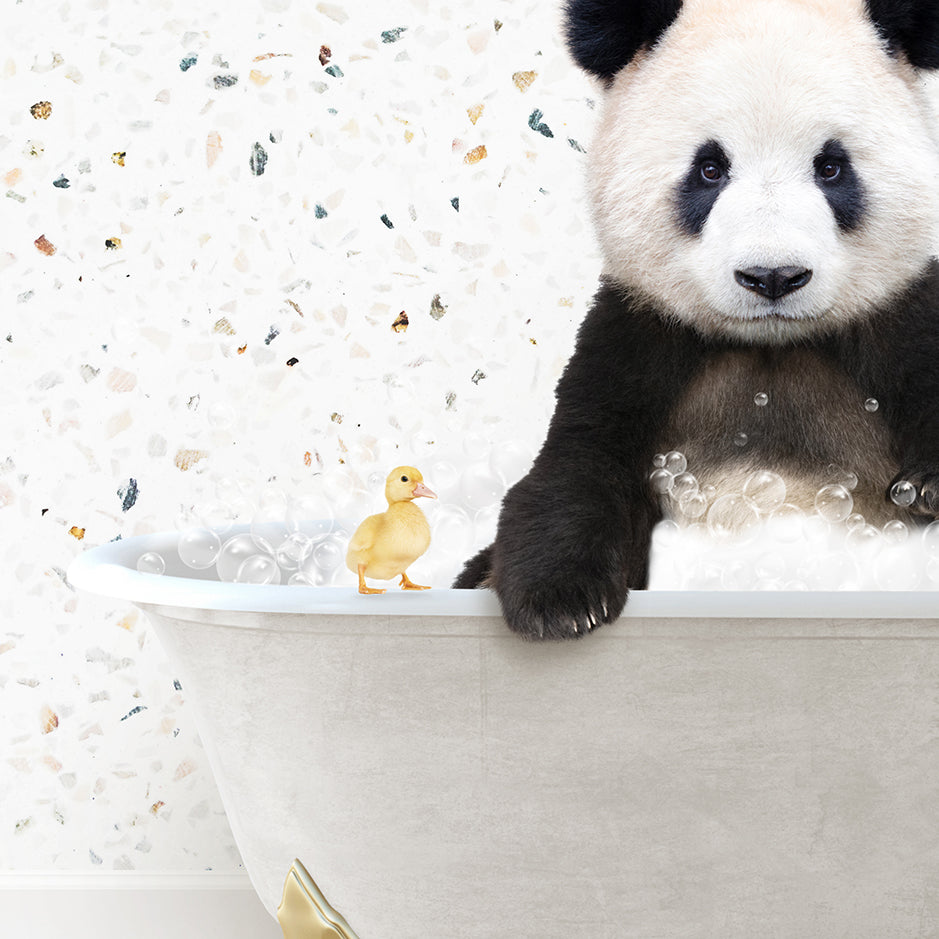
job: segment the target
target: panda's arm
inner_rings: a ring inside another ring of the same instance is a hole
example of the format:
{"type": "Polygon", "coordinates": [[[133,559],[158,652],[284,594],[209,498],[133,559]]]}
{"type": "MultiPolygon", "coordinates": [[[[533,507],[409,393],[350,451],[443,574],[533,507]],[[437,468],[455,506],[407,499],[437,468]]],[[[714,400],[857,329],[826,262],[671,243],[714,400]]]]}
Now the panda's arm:
{"type": "Polygon", "coordinates": [[[481,581],[496,589],[509,627],[531,638],[566,638],[578,636],[620,615],[629,587],[645,587],[652,529],[661,513],[647,481],[655,445],[675,399],[696,369],[701,349],[686,329],[670,326],[654,312],[625,299],[610,285],[602,287],[578,335],[577,347],[556,389],[557,404],[544,445],[529,474],[508,492],[503,503],[496,542],[485,552],[470,562],[456,586],[472,586],[481,581]]]}
{"type": "Polygon", "coordinates": [[[863,392],[878,400],[879,409],[892,432],[901,469],[886,487],[885,498],[889,498],[889,490],[898,480],[907,480],[917,487],[917,500],[911,508],[916,513],[932,518],[939,517],[939,264],[933,261],[923,278],[886,310],[866,324],[844,345],[845,364],[863,392]]]}

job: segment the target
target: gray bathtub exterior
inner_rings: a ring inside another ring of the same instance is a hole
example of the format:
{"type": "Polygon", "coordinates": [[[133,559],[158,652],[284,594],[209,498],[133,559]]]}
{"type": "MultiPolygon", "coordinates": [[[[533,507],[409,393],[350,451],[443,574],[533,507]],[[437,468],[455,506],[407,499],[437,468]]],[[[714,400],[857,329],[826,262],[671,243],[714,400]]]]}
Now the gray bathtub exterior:
{"type": "MultiPolygon", "coordinates": [[[[326,896],[362,939],[658,939],[693,937],[906,939],[939,935],[939,599],[936,594],[637,594],[621,620],[576,643],[529,644],[508,633],[489,594],[434,590],[420,597],[359,597],[352,588],[256,588],[244,605],[282,607],[270,611],[215,609],[175,603],[195,586],[130,570],[109,554],[114,594],[145,576],[136,598],[180,672],[245,863],[264,904],[274,913],[293,857],[300,858],[326,896]]],[[[78,586],[100,590],[94,575],[79,567],[68,575],[78,586]]]]}

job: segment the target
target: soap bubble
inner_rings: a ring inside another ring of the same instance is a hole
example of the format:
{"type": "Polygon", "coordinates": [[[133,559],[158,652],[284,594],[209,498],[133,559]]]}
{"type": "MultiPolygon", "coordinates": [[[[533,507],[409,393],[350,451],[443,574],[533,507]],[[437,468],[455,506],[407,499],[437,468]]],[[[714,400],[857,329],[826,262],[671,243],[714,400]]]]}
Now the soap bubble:
{"type": "Polygon", "coordinates": [[[684,454],[678,451],[670,451],[666,456],[664,468],[674,476],[684,473],[687,468],[687,460],[684,454]]]}
{"type": "Polygon", "coordinates": [[[316,538],[328,534],[333,530],[335,521],[332,506],[321,492],[307,492],[291,500],[287,508],[285,519],[287,530],[292,533],[301,532],[312,538],[316,538]]]}
{"type": "Polygon", "coordinates": [[[695,519],[700,518],[707,512],[709,503],[707,497],[701,492],[695,491],[684,494],[679,500],[679,508],[684,516],[695,519]]]}
{"type": "Polygon", "coordinates": [[[786,494],[786,485],[784,481],[778,474],[765,470],[761,470],[750,475],[745,482],[742,491],[743,497],[749,502],[762,514],[771,514],[785,502],[786,494]]]}
{"type": "Polygon", "coordinates": [[[165,561],[161,555],[155,552],[146,552],[139,557],[137,563],[136,568],[138,572],[161,575],[165,572],[165,561]]]}
{"type": "MultiPolygon", "coordinates": [[[[337,536],[330,535],[314,546],[310,558],[315,566],[317,568],[326,574],[333,574],[342,566],[345,560],[346,550],[337,536]]],[[[304,563],[304,571],[308,572],[308,563],[304,563]]]]}
{"type": "Polygon", "coordinates": [[[850,550],[863,555],[868,558],[872,557],[879,552],[883,545],[881,530],[872,525],[866,524],[850,530],[845,539],[845,545],[850,550]]]}
{"type": "Polygon", "coordinates": [[[831,484],[823,487],[817,492],[815,499],[815,508],[818,515],[829,522],[842,522],[850,515],[853,508],[853,498],[847,488],[839,484],[831,484]]]}
{"type": "Polygon", "coordinates": [[[283,542],[291,533],[286,518],[286,500],[282,505],[278,499],[262,504],[253,517],[251,523],[251,534],[257,545],[265,553],[274,554],[283,542]]]}
{"type": "Polygon", "coordinates": [[[859,574],[857,564],[851,556],[842,551],[831,551],[810,558],[806,566],[807,572],[806,578],[811,588],[815,590],[854,590],[858,588],[859,574]]]}
{"type": "Polygon", "coordinates": [[[898,551],[884,551],[876,560],[874,564],[874,571],[876,583],[881,589],[890,590],[912,590],[918,585],[919,577],[916,567],[906,552],[898,551]]]}
{"type": "Polygon", "coordinates": [[[650,482],[654,491],[661,494],[667,493],[671,490],[674,479],[673,475],[665,468],[659,468],[652,471],[649,477],[650,482]]]}
{"type": "Polygon", "coordinates": [[[909,507],[914,503],[917,497],[917,490],[915,485],[908,481],[904,480],[899,480],[891,487],[889,495],[892,502],[898,506],[903,507],[909,507]]]}
{"type": "Polygon", "coordinates": [[[674,476],[671,488],[670,490],[672,497],[680,501],[683,496],[698,492],[698,482],[695,476],[689,472],[685,471],[674,476]]]}
{"type": "Polygon", "coordinates": [[[431,464],[428,478],[431,482],[431,487],[442,502],[453,501],[457,495],[460,481],[460,473],[456,466],[448,460],[438,460],[431,464]]]}
{"type": "Polygon", "coordinates": [[[926,575],[929,581],[934,584],[939,585],[939,558],[933,557],[927,561],[926,568],[926,575]]]}
{"type": "Polygon", "coordinates": [[[745,447],[750,439],[747,434],[743,432],[736,432],[733,438],[733,442],[736,447],[741,448],[745,447]]]}
{"type": "Polygon", "coordinates": [[[909,530],[906,524],[899,520],[891,520],[884,525],[882,531],[885,541],[889,544],[894,545],[903,543],[909,538],[909,530]]]}
{"type": "Polygon", "coordinates": [[[657,547],[666,548],[675,543],[681,531],[680,526],[672,520],[667,519],[659,522],[654,528],[652,534],[653,542],[657,547]]]}
{"type": "Polygon", "coordinates": [[[215,500],[206,504],[202,509],[199,514],[202,525],[217,532],[220,536],[225,534],[232,527],[234,516],[230,505],[219,500],[215,500]]]}
{"type": "Polygon", "coordinates": [[[865,410],[872,413],[877,411],[879,407],[879,403],[878,400],[872,397],[870,397],[865,400],[864,404],[865,410]]]}
{"type": "Polygon", "coordinates": [[[451,558],[465,558],[470,552],[474,544],[474,528],[473,521],[464,509],[454,505],[444,504],[436,511],[432,526],[432,544],[435,552],[451,558]]]}
{"type": "Polygon", "coordinates": [[[248,557],[241,563],[234,579],[235,583],[262,585],[271,584],[280,582],[280,573],[276,561],[268,554],[255,554],[248,557]]]}
{"type": "Polygon", "coordinates": [[[224,542],[217,558],[216,567],[220,581],[235,582],[241,564],[249,557],[258,553],[258,547],[250,533],[245,532],[233,536],[224,542]]]}
{"type": "Polygon", "coordinates": [[[786,561],[782,554],[774,551],[762,553],[757,559],[754,568],[756,576],[762,580],[769,581],[777,581],[782,577],[786,570],[786,561]]]}
{"type": "Polygon", "coordinates": [[[280,568],[286,571],[295,571],[299,569],[313,549],[313,539],[302,532],[294,532],[288,535],[276,550],[275,559],[280,568]]]}
{"type": "Polygon", "coordinates": [[[194,507],[192,506],[180,506],[179,510],[176,514],[174,520],[175,527],[178,531],[183,532],[194,528],[203,527],[194,507]]]}
{"type": "Polygon", "coordinates": [[[854,530],[855,528],[862,527],[867,524],[863,515],[859,513],[852,513],[845,521],[845,526],[848,531],[854,530]]]}
{"type": "Polygon", "coordinates": [[[783,503],[774,510],[770,517],[770,530],[774,538],[781,542],[792,542],[798,540],[803,535],[803,524],[804,518],[802,510],[798,507],[790,503],[783,503]]]}
{"type": "Polygon", "coordinates": [[[754,397],[754,402],[757,406],[762,407],[766,406],[769,401],[769,395],[764,392],[758,392],[754,397]]]}
{"type": "Polygon", "coordinates": [[[840,466],[831,462],[827,467],[828,484],[843,486],[847,490],[852,491],[857,487],[858,481],[857,474],[840,466]]]}
{"type": "Polygon", "coordinates": [[[489,459],[490,467],[494,474],[502,480],[503,484],[507,487],[512,485],[525,475],[530,468],[533,461],[533,455],[527,447],[512,441],[494,446],[489,459]]]}
{"type": "Polygon", "coordinates": [[[477,510],[485,508],[499,502],[504,494],[505,486],[501,479],[494,474],[490,468],[488,462],[479,461],[470,465],[463,471],[460,488],[463,499],[468,509],[477,510]]]}
{"type": "Polygon", "coordinates": [[[286,492],[278,485],[271,483],[266,486],[262,491],[259,498],[259,509],[272,512],[279,511],[286,515],[288,500],[286,492]]]}
{"type": "Polygon", "coordinates": [[[722,568],[720,584],[723,588],[729,590],[750,590],[754,586],[756,578],[755,572],[748,559],[734,557],[726,560],[722,568]]]}
{"type": "Polygon", "coordinates": [[[180,558],[188,567],[198,570],[207,569],[215,564],[221,548],[221,542],[219,536],[214,532],[208,529],[200,527],[195,527],[182,532],[178,541],[177,550],[180,558]]]}
{"type": "Polygon", "coordinates": [[[496,535],[500,510],[500,505],[492,505],[478,511],[474,517],[475,544],[481,547],[488,545],[493,541],[496,535]]]}
{"type": "Polygon", "coordinates": [[[721,496],[711,506],[707,515],[707,526],[711,536],[720,541],[738,540],[741,544],[749,540],[754,536],[759,519],[758,513],[754,506],[737,493],[721,496]]]}
{"type": "Polygon", "coordinates": [[[659,453],[654,455],[653,460],[653,468],[665,468],[666,462],[666,454],[659,453]]]}
{"type": "Polygon", "coordinates": [[[288,580],[288,586],[317,586],[313,579],[306,573],[298,571],[291,575],[288,580]]]}
{"type": "Polygon", "coordinates": [[[939,520],[931,522],[923,531],[922,536],[922,541],[924,549],[928,557],[934,559],[939,557],[939,520]]]}

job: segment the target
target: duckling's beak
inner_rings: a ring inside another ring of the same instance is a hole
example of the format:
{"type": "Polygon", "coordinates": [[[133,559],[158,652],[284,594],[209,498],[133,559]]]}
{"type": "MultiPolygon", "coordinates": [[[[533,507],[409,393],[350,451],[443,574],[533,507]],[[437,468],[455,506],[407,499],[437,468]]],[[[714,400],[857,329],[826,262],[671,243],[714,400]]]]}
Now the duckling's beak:
{"type": "Polygon", "coordinates": [[[412,496],[414,498],[422,496],[436,499],[437,497],[435,493],[427,486],[422,482],[416,483],[412,496]]]}

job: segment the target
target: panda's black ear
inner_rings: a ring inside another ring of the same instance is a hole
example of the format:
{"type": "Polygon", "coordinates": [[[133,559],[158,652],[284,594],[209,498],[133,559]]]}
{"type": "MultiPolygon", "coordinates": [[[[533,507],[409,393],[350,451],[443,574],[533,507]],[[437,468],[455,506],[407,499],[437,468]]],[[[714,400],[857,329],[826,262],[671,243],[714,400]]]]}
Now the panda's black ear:
{"type": "Polygon", "coordinates": [[[902,52],[913,66],[922,69],[939,69],[939,4],[934,0],[866,0],[868,14],[893,53],[902,52]]]}
{"type": "Polygon", "coordinates": [[[566,12],[567,22],[566,32],[569,49],[580,67],[606,81],[610,80],[641,48],[653,45],[677,17],[683,0],[567,0],[566,12]]]}

